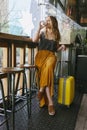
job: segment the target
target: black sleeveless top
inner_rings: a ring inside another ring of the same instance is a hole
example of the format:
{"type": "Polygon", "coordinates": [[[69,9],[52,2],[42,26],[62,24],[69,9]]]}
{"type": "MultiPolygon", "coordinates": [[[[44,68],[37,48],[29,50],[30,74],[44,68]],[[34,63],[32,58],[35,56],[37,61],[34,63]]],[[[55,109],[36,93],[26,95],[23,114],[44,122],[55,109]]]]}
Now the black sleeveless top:
{"type": "Polygon", "coordinates": [[[54,52],[58,51],[57,50],[57,42],[53,40],[46,39],[44,33],[42,33],[40,37],[40,41],[38,47],[39,50],[48,50],[54,52]]]}

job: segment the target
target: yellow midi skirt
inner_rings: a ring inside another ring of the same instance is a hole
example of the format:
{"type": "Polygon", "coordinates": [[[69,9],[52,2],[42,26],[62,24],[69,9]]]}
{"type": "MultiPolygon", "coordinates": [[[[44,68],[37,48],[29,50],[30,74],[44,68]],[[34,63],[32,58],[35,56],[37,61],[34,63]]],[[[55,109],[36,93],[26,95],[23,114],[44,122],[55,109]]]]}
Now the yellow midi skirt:
{"type": "MultiPolygon", "coordinates": [[[[43,87],[44,89],[46,86],[50,88],[49,91],[50,89],[50,93],[52,97],[53,95],[54,91],[53,93],[54,87],[54,72],[55,66],[57,59],[58,58],[54,55],[56,54],[52,52],[47,50],[40,50],[36,55],[35,60],[35,64],[38,68],[38,73],[37,74],[39,81],[39,88],[43,87]]],[[[47,99],[46,95],[45,93],[41,101],[40,102],[40,107],[44,107],[42,106],[47,105],[48,102],[47,99]]]]}

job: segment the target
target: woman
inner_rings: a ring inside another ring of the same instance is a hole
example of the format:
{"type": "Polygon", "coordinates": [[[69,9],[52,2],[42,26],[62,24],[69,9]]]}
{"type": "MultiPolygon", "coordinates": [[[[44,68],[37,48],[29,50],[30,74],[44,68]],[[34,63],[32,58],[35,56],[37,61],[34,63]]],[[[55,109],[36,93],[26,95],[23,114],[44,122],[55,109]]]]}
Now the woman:
{"type": "Polygon", "coordinates": [[[59,32],[57,19],[53,16],[49,16],[46,18],[46,22],[42,24],[42,22],[40,22],[38,30],[34,38],[33,37],[33,42],[39,42],[39,44],[38,49],[39,49],[37,54],[36,55],[35,60],[35,64],[38,68],[39,83],[40,87],[38,94],[38,96],[37,96],[40,102],[40,107],[44,107],[42,106],[47,105],[48,107],[48,111],[49,115],[55,115],[54,103],[53,102],[52,98],[53,94],[54,78],[54,72],[55,66],[57,59],[56,55],[55,57],[55,52],[60,50],[63,49],[64,51],[65,47],[64,45],[59,46],[60,37],[60,33],[59,32]]]}

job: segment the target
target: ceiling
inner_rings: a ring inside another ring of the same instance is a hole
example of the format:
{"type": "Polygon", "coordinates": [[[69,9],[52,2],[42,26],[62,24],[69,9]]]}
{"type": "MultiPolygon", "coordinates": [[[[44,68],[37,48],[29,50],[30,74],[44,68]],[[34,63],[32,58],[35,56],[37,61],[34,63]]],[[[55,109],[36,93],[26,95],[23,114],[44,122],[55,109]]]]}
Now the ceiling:
{"type": "Polygon", "coordinates": [[[86,26],[87,26],[87,0],[78,0],[77,5],[80,17],[81,18],[83,19],[82,23],[81,21],[79,21],[81,25],[86,26]]]}
{"type": "Polygon", "coordinates": [[[79,10],[82,14],[83,16],[85,14],[87,17],[87,0],[78,0],[77,4],[79,9],[79,10]]]}
{"type": "Polygon", "coordinates": [[[86,26],[87,28],[87,0],[55,0],[50,0],[51,3],[54,4],[54,1],[55,1],[55,5],[56,7],[58,3],[65,12],[66,14],[66,11],[69,6],[75,8],[76,8],[74,14],[75,12],[74,16],[77,18],[73,19],[79,24],[82,26],[86,26]]]}

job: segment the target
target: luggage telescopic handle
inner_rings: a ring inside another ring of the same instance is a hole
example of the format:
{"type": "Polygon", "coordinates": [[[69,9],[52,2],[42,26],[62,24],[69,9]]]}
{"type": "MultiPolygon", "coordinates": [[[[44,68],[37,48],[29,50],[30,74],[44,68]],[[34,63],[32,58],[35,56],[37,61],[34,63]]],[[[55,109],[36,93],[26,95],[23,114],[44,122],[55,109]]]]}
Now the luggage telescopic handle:
{"type": "Polygon", "coordinates": [[[60,67],[60,75],[62,78],[63,74],[63,51],[61,49],[61,54],[60,67]]]}
{"type": "Polygon", "coordinates": [[[66,63],[68,64],[68,69],[67,67],[68,71],[68,76],[69,74],[70,76],[70,66],[71,60],[66,60],[65,56],[66,57],[67,56],[66,53],[67,55],[66,51],[62,51],[61,49],[61,54],[60,67],[60,75],[61,77],[64,76],[62,77],[67,76],[66,74],[63,75],[63,64],[66,63]]]}
{"type": "Polygon", "coordinates": [[[60,76],[62,77],[66,75],[63,75],[63,65],[64,63],[68,63],[69,62],[65,59],[64,58],[66,54],[66,52],[62,50],[61,49],[61,54],[60,67],[60,76]],[[64,54],[64,52],[65,52],[65,53],[64,54]]]}

